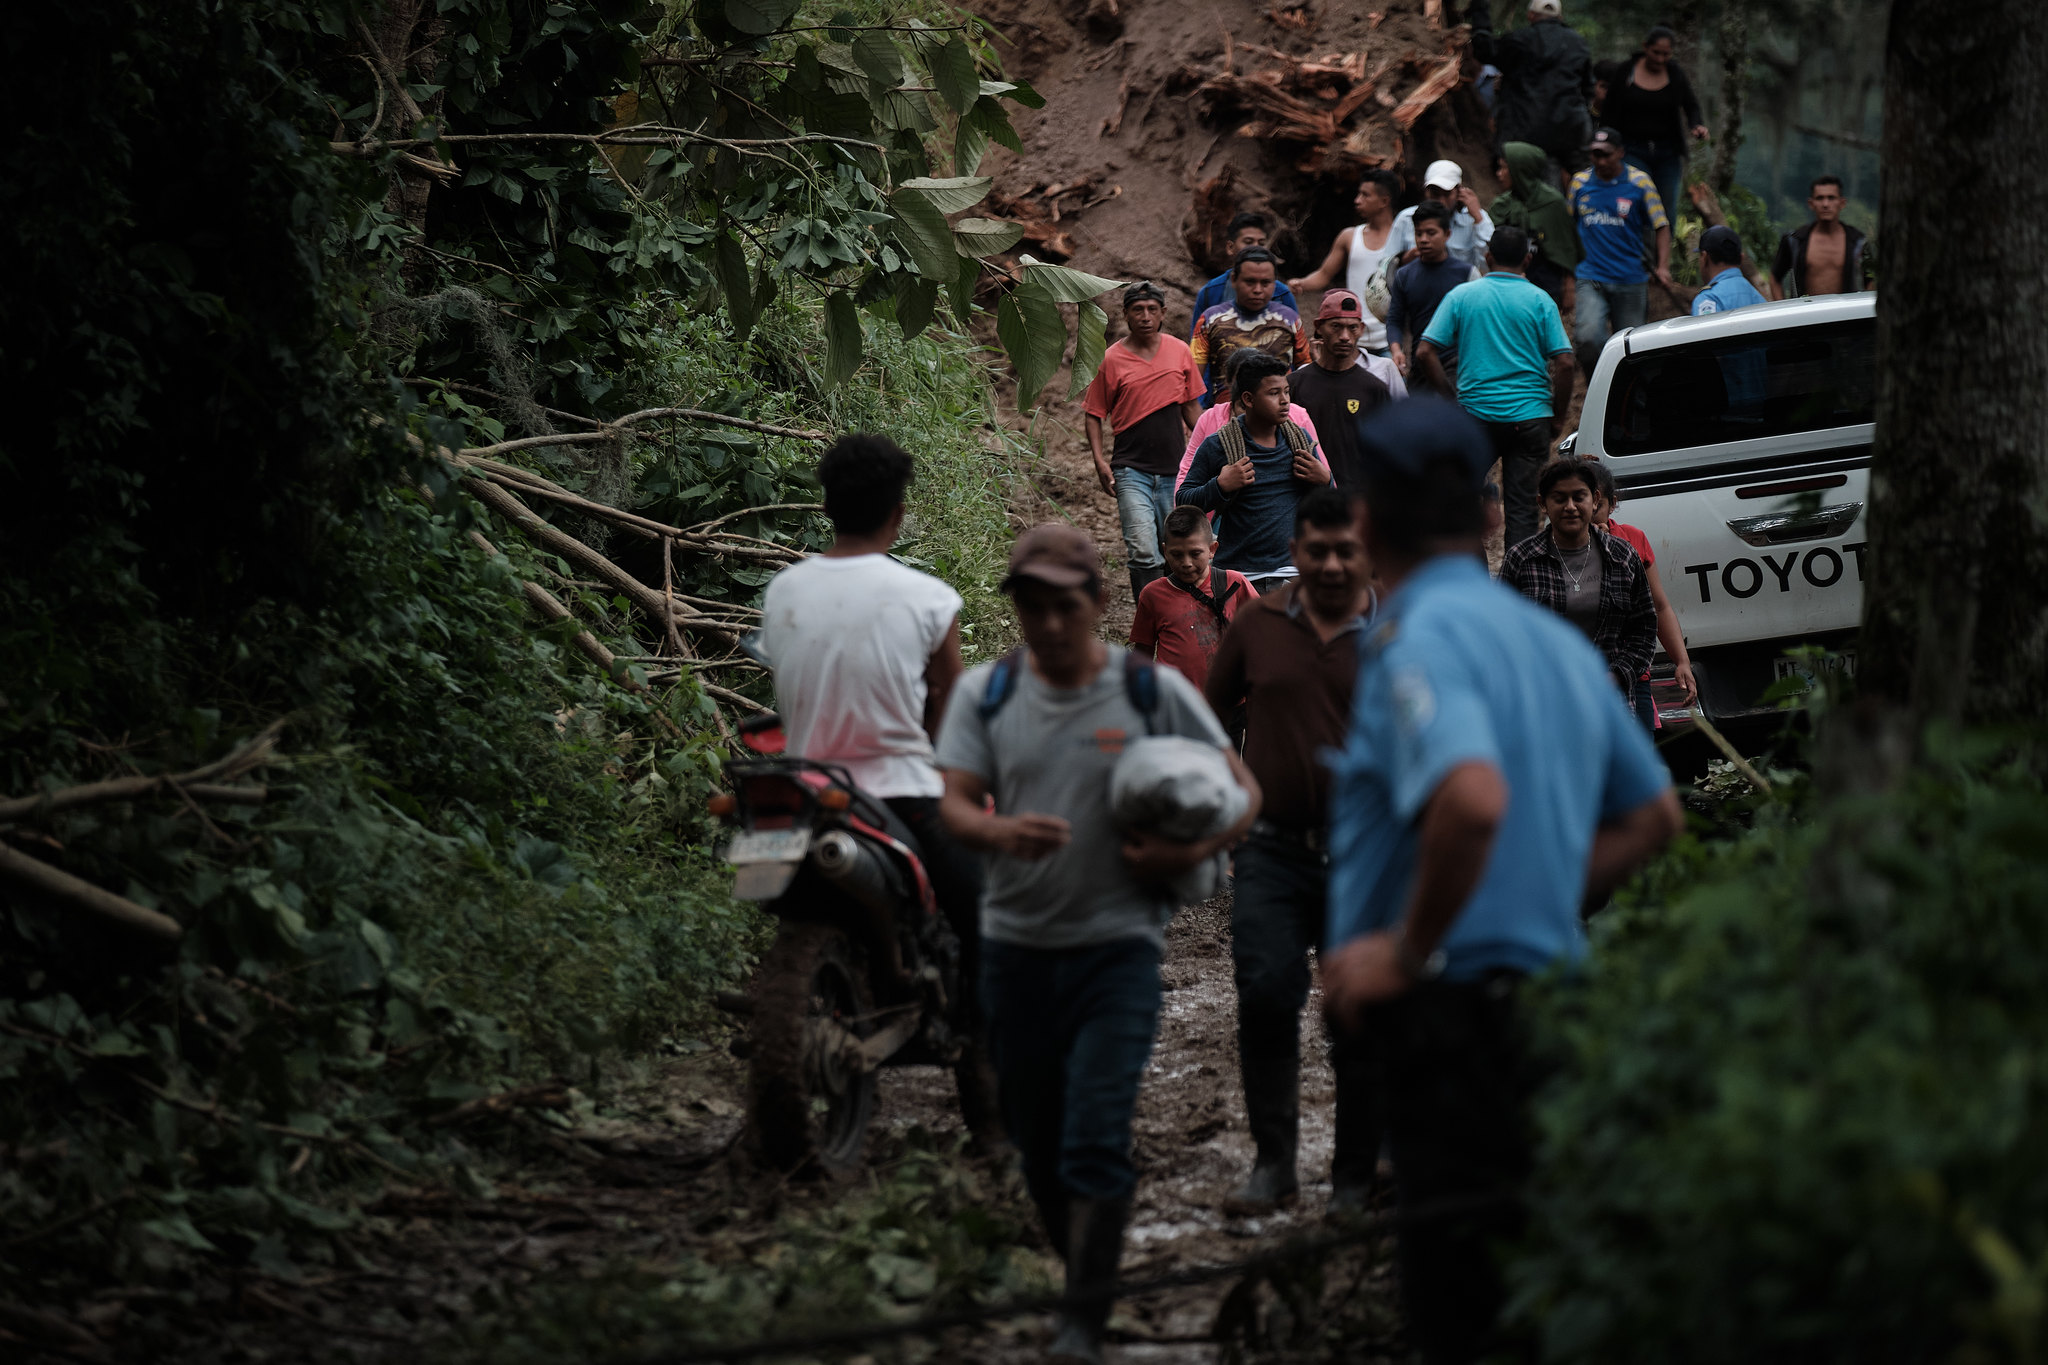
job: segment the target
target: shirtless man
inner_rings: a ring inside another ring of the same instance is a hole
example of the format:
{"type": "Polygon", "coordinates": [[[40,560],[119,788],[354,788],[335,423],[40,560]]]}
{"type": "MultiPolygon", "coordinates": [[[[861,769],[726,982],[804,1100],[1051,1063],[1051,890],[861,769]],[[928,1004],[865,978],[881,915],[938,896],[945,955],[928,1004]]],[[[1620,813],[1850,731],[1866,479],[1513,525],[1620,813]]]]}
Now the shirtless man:
{"type": "Polygon", "coordinates": [[[1869,270],[1865,257],[1866,237],[1861,231],[1841,221],[1844,198],[1840,178],[1825,174],[1812,182],[1808,203],[1814,221],[1782,237],[1770,273],[1767,292],[1772,300],[1817,295],[1856,292],[1868,288],[1869,270]]]}
{"type": "MultiPolygon", "coordinates": [[[[1295,291],[1325,289],[1342,276],[1343,286],[1362,300],[1370,301],[1369,280],[1382,270],[1390,252],[1390,237],[1395,219],[1394,200],[1401,186],[1394,173],[1376,167],[1363,173],[1353,204],[1361,220],[1358,226],[1341,230],[1323,264],[1314,273],[1286,282],[1295,291]]],[[[1383,321],[1367,308],[1361,348],[1371,355],[1385,356],[1388,350],[1383,321]]]]}

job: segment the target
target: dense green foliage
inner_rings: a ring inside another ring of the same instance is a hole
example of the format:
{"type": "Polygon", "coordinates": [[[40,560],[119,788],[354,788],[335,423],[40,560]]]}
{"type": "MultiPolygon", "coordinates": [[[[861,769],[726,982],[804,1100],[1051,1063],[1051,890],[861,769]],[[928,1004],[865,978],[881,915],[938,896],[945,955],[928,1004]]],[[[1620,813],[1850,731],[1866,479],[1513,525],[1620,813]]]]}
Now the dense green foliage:
{"type": "MultiPolygon", "coordinates": [[[[975,646],[1001,647],[993,584],[1004,539],[1003,460],[982,368],[957,331],[903,325],[895,293],[870,289],[895,220],[849,204],[934,169],[960,111],[891,131],[885,166],[808,142],[773,195],[704,152],[644,149],[637,184],[589,143],[538,143],[548,154],[456,143],[402,154],[450,158],[460,175],[423,172],[377,141],[417,133],[367,53],[385,9],[330,0],[220,0],[200,7],[105,3],[15,15],[3,234],[20,275],[0,299],[0,359],[35,392],[0,441],[0,796],[192,767],[283,721],[262,804],[189,803],[168,792],[0,823],[0,840],[185,925],[170,952],[0,879],[0,1271],[28,1297],[114,1275],[166,1273],[205,1255],[282,1272],[290,1258],[326,1258],[357,1174],[471,1178],[476,1154],[425,1119],[534,1070],[587,1070],[598,1053],[674,1041],[702,1023],[706,992],[745,973],[763,926],[727,898],[699,811],[723,757],[712,701],[687,670],[640,690],[600,674],[570,645],[574,625],[536,626],[520,583],[543,581],[618,653],[653,654],[661,636],[462,497],[431,450],[672,404],[825,430],[858,425],[894,434],[922,458],[912,553],[962,585],[975,646]],[[750,290],[737,323],[718,225],[747,215],[766,234],[832,224],[858,259],[782,269],[744,245],[748,277],[809,280],[801,291],[750,290]]],[[[461,0],[399,36],[406,92],[440,129],[590,134],[616,122],[621,97],[700,98],[691,67],[670,65],[655,90],[638,65],[651,44],[736,62],[746,82],[772,78],[767,36],[712,39],[687,13],[628,3],[543,6],[461,0]]],[[[527,449],[518,456],[578,491],[686,524],[764,504],[813,502],[810,442],[674,425],[610,445],[527,449]]],[[[679,588],[744,607],[766,575],[684,557],[679,588]]],[[[735,526],[779,545],[815,546],[825,528],[801,512],[755,514],[735,526]]],[[[764,93],[714,81],[695,117],[746,137],[728,100],[764,93]]],[[[863,74],[858,101],[871,123],[907,98],[863,74]]],[[[953,38],[899,51],[905,81],[953,38]]],[[[977,77],[973,108],[993,131],[1000,106],[977,77]]]]}
{"type": "Polygon", "coordinates": [[[1601,934],[1587,980],[1549,990],[1541,1010],[1560,1073],[1543,1104],[1536,1244],[1518,1267],[1523,1309],[1541,1322],[1549,1359],[1600,1361],[2036,1359],[2048,1282],[2048,1054],[2048,994],[2048,810],[2035,755],[1982,742],[1944,746],[1952,757],[1880,795],[1836,797],[1803,824],[1773,819],[1707,858],[1701,883],[1666,902],[1627,910],[1601,934]]]}

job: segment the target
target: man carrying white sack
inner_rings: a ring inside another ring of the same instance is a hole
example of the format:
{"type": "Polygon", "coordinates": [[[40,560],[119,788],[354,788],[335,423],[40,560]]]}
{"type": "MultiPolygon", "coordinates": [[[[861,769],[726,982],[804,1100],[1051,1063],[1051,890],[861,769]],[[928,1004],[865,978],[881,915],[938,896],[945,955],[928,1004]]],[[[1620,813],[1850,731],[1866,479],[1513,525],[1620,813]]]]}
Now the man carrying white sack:
{"type": "Polygon", "coordinates": [[[1098,1363],[1136,1178],[1130,1134],[1139,1085],[1157,1031],[1165,923],[1179,903],[1168,885],[1238,841],[1259,811],[1258,791],[1200,694],[1177,671],[1103,642],[1096,636],[1105,603],[1100,557],[1086,532],[1050,522],[1027,531],[1014,545],[1003,590],[1012,596],[1025,645],[995,663],[971,669],[954,689],[935,757],[946,783],[940,814],[957,840],[989,854],[982,911],[983,995],[1005,1122],[1051,1241],[1066,1261],[1068,1302],[1050,1357],[1056,1361],[1098,1363]],[[1118,828],[1112,813],[1111,778],[1128,744],[1146,735],[1180,735],[1222,750],[1249,797],[1242,818],[1216,836],[1187,843],[1118,828]]]}
{"type": "MultiPolygon", "coordinates": [[[[1264,809],[1237,857],[1232,932],[1240,1065],[1256,1161],[1248,1179],[1223,1202],[1226,1212],[1253,1216],[1295,1201],[1298,1192],[1299,1020],[1311,985],[1307,953],[1321,947],[1325,921],[1329,773],[1322,755],[1345,742],[1361,635],[1375,613],[1371,571],[1351,498],[1325,487],[1304,498],[1297,509],[1290,549],[1299,578],[1241,609],[1220,644],[1204,689],[1210,707],[1222,715],[1241,702],[1246,705],[1245,761],[1265,795],[1264,809]]],[[[1330,1055],[1336,1080],[1335,1137],[1330,1214],[1361,1212],[1376,1168],[1381,1129],[1364,1040],[1348,1036],[1330,1055]]]]}

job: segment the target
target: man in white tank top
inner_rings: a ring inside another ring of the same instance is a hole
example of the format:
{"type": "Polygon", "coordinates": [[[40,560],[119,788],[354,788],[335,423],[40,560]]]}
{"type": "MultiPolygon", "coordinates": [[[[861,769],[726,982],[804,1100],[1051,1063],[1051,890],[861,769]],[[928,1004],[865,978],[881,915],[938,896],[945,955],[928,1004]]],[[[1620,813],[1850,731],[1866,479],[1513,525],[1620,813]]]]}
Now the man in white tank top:
{"type": "Polygon", "coordinates": [[[936,898],[961,940],[969,990],[975,978],[980,862],[947,833],[937,812],[944,783],[934,763],[933,739],[963,665],[960,656],[960,596],[953,588],[890,557],[906,516],[904,496],[913,474],[913,458],[885,436],[854,434],[842,438],[821,458],[817,472],[835,534],[831,547],[778,572],[765,589],[760,645],[774,673],[776,697],[790,755],[843,765],[864,792],[883,801],[917,836],[936,898]]]}
{"type": "Polygon", "coordinates": [[[1367,302],[1366,331],[1361,340],[1361,349],[1376,357],[1388,354],[1384,324],[1369,305],[1376,292],[1383,295],[1386,289],[1384,268],[1390,254],[1395,198],[1401,185],[1394,173],[1375,167],[1364,172],[1353,203],[1361,219],[1360,225],[1339,232],[1322,266],[1313,274],[1287,282],[1294,291],[1327,289],[1342,271],[1346,288],[1367,302]]]}

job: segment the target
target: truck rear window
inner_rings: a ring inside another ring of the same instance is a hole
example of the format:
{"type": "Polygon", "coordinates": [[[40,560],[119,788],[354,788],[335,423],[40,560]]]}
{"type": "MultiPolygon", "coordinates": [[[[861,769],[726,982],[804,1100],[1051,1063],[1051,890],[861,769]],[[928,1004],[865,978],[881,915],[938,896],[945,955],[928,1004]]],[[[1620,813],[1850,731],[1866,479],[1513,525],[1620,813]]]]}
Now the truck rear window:
{"type": "Polygon", "coordinates": [[[1613,455],[1633,455],[1865,424],[1875,420],[1875,338],[1874,319],[1819,327],[1788,329],[1723,340],[1649,350],[1625,357],[1615,371],[1606,412],[1605,449],[1613,455]]]}

